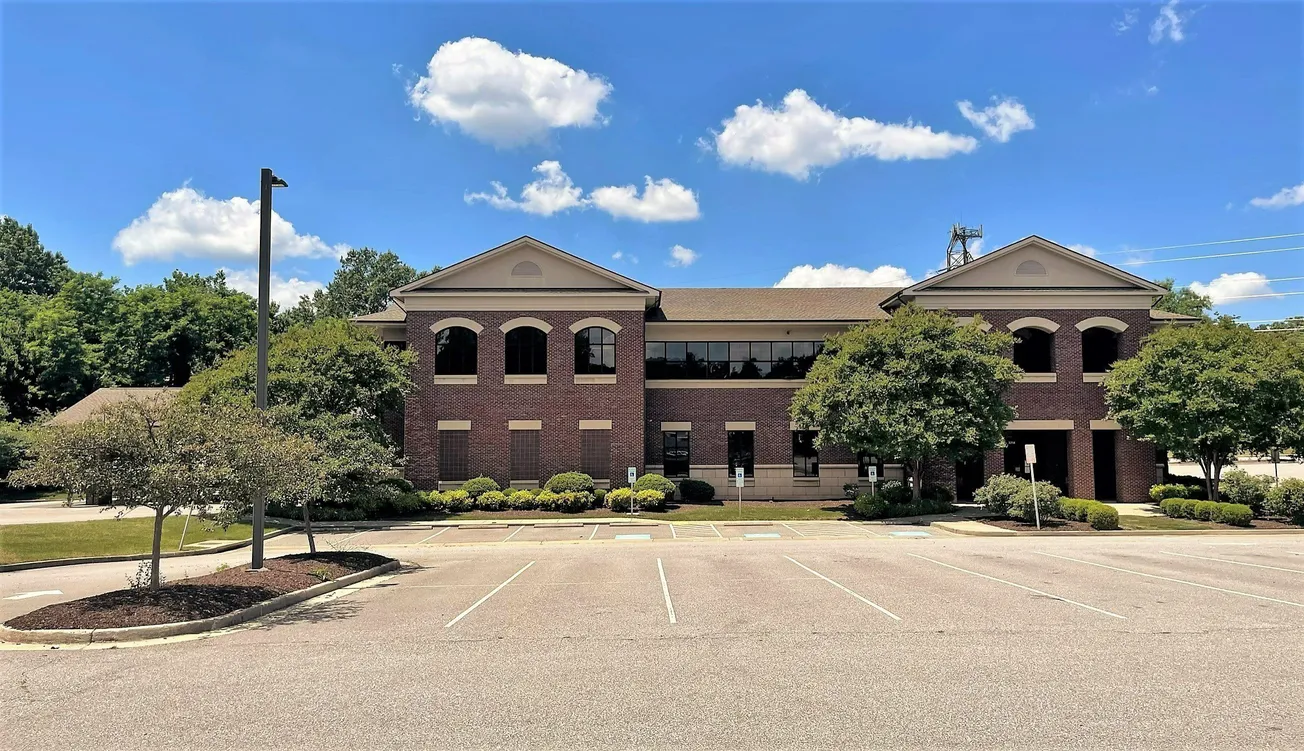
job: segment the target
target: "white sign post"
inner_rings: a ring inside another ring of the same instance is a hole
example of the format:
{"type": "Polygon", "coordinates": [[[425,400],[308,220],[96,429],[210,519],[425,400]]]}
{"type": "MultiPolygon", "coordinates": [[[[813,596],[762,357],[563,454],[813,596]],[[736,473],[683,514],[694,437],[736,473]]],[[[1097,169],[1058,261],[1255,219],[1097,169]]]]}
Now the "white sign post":
{"type": "MultiPolygon", "coordinates": [[[[632,492],[637,478],[637,468],[632,466],[627,468],[627,474],[628,484],[632,492]]],[[[630,502],[630,508],[629,513],[632,517],[635,512],[635,501],[633,495],[631,495],[630,502]]]]}
{"type": "Polygon", "coordinates": [[[735,468],[735,485],[738,489],[739,511],[740,520],[743,516],[742,503],[743,489],[745,482],[745,477],[744,468],[740,466],[735,468]]]}
{"type": "Polygon", "coordinates": [[[1035,475],[1036,452],[1034,444],[1025,444],[1025,460],[1029,467],[1032,485],[1032,492],[1034,503],[1034,513],[1037,529],[1041,529],[1039,510],[1039,503],[1037,499],[1037,493],[1035,475]]]}
{"type": "Polygon", "coordinates": [[[875,486],[877,479],[877,469],[876,465],[869,465],[867,468],[867,477],[871,485],[871,495],[875,494],[875,486]]]}

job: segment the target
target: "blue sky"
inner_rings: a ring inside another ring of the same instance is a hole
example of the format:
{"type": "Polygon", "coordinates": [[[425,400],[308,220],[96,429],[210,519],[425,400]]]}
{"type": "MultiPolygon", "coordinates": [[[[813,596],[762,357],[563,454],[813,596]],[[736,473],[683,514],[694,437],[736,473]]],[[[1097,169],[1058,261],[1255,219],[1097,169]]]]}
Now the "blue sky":
{"type": "MultiPolygon", "coordinates": [[[[278,261],[278,289],[284,298],[329,279],[342,246],[393,248],[413,266],[444,265],[526,233],[659,287],[885,282],[922,278],[941,263],[951,223],[984,224],[988,250],[1030,234],[1089,248],[1113,263],[1304,246],[1304,236],[1137,253],[1125,250],[1304,232],[1304,70],[1300,4],[1077,4],[652,5],[7,4],[3,5],[3,118],[0,211],[32,224],[79,269],[105,271],[131,283],[156,281],[174,268],[206,272],[225,267],[247,285],[256,252],[257,169],[270,165],[291,184],[276,194],[278,261]]],[[[1124,267],[1150,278],[1171,276],[1229,297],[1303,291],[1304,250],[1124,267]]],[[[1218,308],[1254,321],[1304,313],[1304,295],[1226,299],[1218,308]]]]}

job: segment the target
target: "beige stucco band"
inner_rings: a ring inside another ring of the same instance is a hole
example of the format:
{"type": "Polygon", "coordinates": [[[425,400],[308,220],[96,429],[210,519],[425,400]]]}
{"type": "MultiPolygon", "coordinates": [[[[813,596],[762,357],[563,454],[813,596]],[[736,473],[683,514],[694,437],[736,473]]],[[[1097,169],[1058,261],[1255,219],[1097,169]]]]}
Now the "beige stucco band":
{"type": "Polygon", "coordinates": [[[1015,331],[1025,328],[1031,328],[1040,330],[1050,333],[1055,333],[1060,327],[1058,323],[1042,317],[1032,316],[1016,319],[1008,324],[1008,330],[1015,331]]]}
{"type": "Polygon", "coordinates": [[[1090,430],[1120,430],[1122,429],[1120,425],[1117,421],[1110,419],[1103,419],[1099,420],[1090,420],[1090,430]]]}
{"type": "Polygon", "coordinates": [[[575,322],[569,328],[574,334],[585,328],[594,327],[602,327],[618,334],[622,328],[619,324],[609,319],[601,317],[588,317],[575,322]]]}
{"type": "Polygon", "coordinates": [[[500,326],[500,330],[505,333],[516,328],[525,327],[533,327],[542,330],[545,334],[550,333],[552,326],[546,322],[540,319],[532,317],[518,317],[505,322],[500,326]]]}
{"type": "Polygon", "coordinates": [[[727,421],[725,424],[725,431],[755,431],[756,427],[755,421],[727,421]]]}
{"type": "Polygon", "coordinates": [[[1078,322],[1075,326],[1079,331],[1084,331],[1091,328],[1104,328],[1119,333],[1123,332],[1128,328],[1128,324],[1116,318],[1105,316],[1097,316],[1088,318],[1078,322]]]}
{"type": "Polygon", "coordinates": [[[438,321],[429,327],[432,332],[437,333],[445,329],[455,327],[461,327],[466,328],[474,332],[478,335],[483,331],[484,326],[476,321],[462,317],[450,317],[438,321]]]}
{"type": "Polygon", "coordinates": [[[607,420],[578,420],[578,428],[581,430],[612,430],[612,420],[607,420]]]}
{"type": "Polygon", "coordinates": [[[471,420],[439,420],[436,427],[440,431],[469,431],[471,428],[471,420]]]}
{"type": "MultiPolygon", "coordinates": [[[[957,328],[969,325],[975,322],[975,316],[960,316],[955,319],[957,328]]],[[[983,331],[990,331],[993,325],[986,321],[982,321],[978,327],[983,331]]]]}
{"type": "Polygon", "coordinates": [[[1045,419],[1039,420],[1013,420],[1007,424],[1006,430],[1072,430],[1074,427],[1074,420],[1049,420],[1045,419]]]}
{"type": "Polygon", "coordinates": [[[541,420],[508,420],[508,426],[509,430],[541,430],[542,426],[541,420]]]}
{"type": "Polygon", "coordinates": [[[691,431],[692,427],[692,423],[687,421],[673,422],[675,421],[663,421],[661,424],[661,431],[691,431]]]}

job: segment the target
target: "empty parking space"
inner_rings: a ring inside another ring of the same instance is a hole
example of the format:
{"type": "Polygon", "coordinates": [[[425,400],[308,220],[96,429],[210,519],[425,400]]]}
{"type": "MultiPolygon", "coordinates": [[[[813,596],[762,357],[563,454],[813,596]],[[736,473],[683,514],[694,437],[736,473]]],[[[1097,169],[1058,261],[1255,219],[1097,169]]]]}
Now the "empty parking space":
{"type": "Polygon", "coordinates": [[[612,540],[624,542],[633,542],[651,540],[674,539],[670,525],[657,523],[635,524],[603,524],[590,533],[589,539],[604,540],[612,540]]]}
{"type": "Polygon", "coordinates": [[[576,523],[574,524],[542,524],[521,528],[512,541],[521,542],[552,542],[585,540],[589,539],[597,525],[576,523]]]}

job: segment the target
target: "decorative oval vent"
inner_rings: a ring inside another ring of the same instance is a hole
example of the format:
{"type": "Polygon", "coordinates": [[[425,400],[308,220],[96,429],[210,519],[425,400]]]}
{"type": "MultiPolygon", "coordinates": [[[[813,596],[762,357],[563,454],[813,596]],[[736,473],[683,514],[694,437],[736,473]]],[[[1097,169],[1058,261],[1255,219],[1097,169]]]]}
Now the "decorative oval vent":
{"type": "Polygon", "coordinates": [[[1015,276],[1046,276],[1047,272],[1042,264],[1033,260],[1028,260],[1019,264],[1015,272],[1015,276]]]}
{"type": "Polygon", "coordinates": [[[515,265],[511,272],[511,276],[541,277],[542,273],[540,267],[533,262],[524,261],[515,265]]]}

